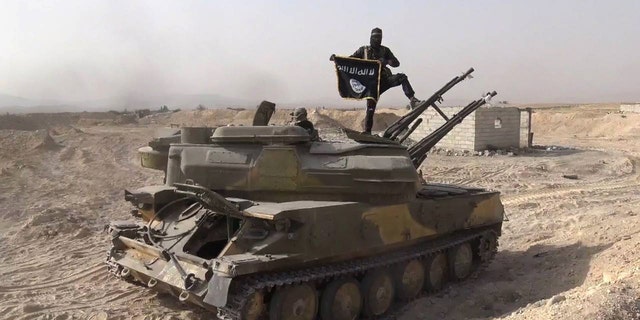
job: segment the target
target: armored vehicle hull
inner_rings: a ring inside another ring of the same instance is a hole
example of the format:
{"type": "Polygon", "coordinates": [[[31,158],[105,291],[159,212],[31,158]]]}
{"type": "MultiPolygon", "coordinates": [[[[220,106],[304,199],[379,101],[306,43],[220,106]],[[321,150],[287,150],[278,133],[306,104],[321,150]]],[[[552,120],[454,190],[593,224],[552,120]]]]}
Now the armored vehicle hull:
{"type": "MultiPolygon", "coordinates": [[[[343,319],[374,318],[392,313],[394,303],[413,299],[424,293],[440,289],[446,281],[462,280],[490,261],[496,252],[504,214],[498,192],[483,189],[426,183],[417,169],[424,160],[429,149],[468,114],[487,101],[495,92],[470,104],[432,134],[408,148],[400,144],[416,126],[404,132],[427,106],[434,106],[439,96],[462,79],[457,77],[435,95],[390,127],[382,137],[346,132],[351,142],[313,141],[305,129],[295,126],[267,126],[200,128],[183,128],[180,135],[158,140],[141,150],[142,165],[165,171],[165,184],[125,192],[125,199],[137,207],[133,212],[138,219],[132,222],[112,222],[109,227],[113,243],[107,261],[110,271],[121,278],[174,294],[180,299],[214,311],[220,319],[343,319]]],[[[266,124],[274,106],[264,103],[267,112],[256,121],[266,124]]]]}
{"type": "MultiPolygon", "coordinates": [[[[464,279],[477,267],[489,261],[495,253],[503,216],[503,209],[496,192],[439,185],[423,185],[413,202],[391,205],[374,205],[358,202],[323,201],[255,202],[242,211],[243,218],[212,214],[200,204],[180,197],[176,190],[165,186],[138,190],[139,196],[146,192],[152,196],[173,192],[177,201],[160,220],[156,218],[150,225],[165,224],[162,240],[148,241],[141,225],[112,223],[114,247],[110,255],[110,262],[114,272],[121,276],[167,292],[211,310],[218,310],[223,318],[239,319],[252,318],[246,313],[255,312],[265,315],[272,301],[274,293],[304,290],[309,300],[302,309],[336,304],[320,298],[329,285],[345,279],[360,286],[372,276],[383,283],[369,290],[387,290],[390,297],[367,297],[363,287],[354,297],[362,303],[348,308],[363,309],[368,304],[367,314],[376,316],[375,306],[393,301],[413,298],[425,290],[438,290],[447,279],[464,279]],[[182,274],[194,274],[191,288],[182,274]],[[244,221],[236,230],[234,221],[244,221]],[[167,259],[165,250],[172,251],[167,259]],[[386,277],[394,283],[384,283],[386,277]],[[228,242],[228,233],[234,233],[228,242]]],[[[241,207],[246,200],[228,199],[241,207]]]]}
{"type": "Polygon", "coordinates": [[[179,298],[218,312],[221,318],[243,319],[274,312],[311,312],[315,315],[325,309],[323,318],[336,319],[325,314],[333,312],[373,316],[389,312],[392,301],[413,298],[425,290],[437,290],[447,278],[463,279],[495,253],[503,216],[503,208],[497,192],[471,188],[421,183],[402,145],[312,142],[296,127],[237,128],[217,131],[209,144],[172,144],[168,154],[167,185],[146,187],[126,193],[126,198],[136,206],[143,223],[112,223],[113,247],[108,258],[112,271],[120,276],[175,294],[179,298]],[[337,302],[346,293],[355,305],[346,306],[337,302]],[[374,162],[377,169],[364,170],[374,162]],[[291,298],[298,309],[292,311],[291,298]],[[207,176],[206,172],[222,172],[207,176]]]}

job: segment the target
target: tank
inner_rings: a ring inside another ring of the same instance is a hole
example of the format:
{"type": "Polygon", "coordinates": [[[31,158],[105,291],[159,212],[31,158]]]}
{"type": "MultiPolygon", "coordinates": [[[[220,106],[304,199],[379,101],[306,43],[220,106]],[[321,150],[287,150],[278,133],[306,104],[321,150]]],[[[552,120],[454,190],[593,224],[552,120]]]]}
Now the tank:
{"type": "MultiPolygon", "coordinates": [[[[125,199],[135,207],[133,221],[113,221],[109,228],[112,243],[107,262],[110,271],[120,278],[173,294],[180,300],[208,309],[220,319],[352,319],[380,317],[394,314],[404,302],[441,289],[446,282],[463,280],[488,263],[496,253],[504,214],[498,191],[424,182],[419,169],[429,150],[461,120],[487,101],[495,92],[471,103],[457,115],[447,119],[443,127],[410,146],[401,143],[411,132],[421,113],[428,107],[436,108],[442,94],[471,73],[472,69],[451,82],[378,136],[367,135],[344,129],[349,141],[312,141],[305,129],[294,126],[232,126],[213,128],[182,128],[180,142],[174,136],[168,146],[153,148],[155,160],[141,163],[166,172],[164,184],[125,191],[125,199]]],[[[149,148],[140,151],[143,157],[149,148]]]]}

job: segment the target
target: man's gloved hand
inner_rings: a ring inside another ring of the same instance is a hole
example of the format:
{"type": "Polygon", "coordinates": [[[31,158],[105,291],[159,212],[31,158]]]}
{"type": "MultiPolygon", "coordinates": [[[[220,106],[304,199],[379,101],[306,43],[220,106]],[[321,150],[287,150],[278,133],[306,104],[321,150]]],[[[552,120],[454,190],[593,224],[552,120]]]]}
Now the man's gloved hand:
{"type": "Polygon", "coordinates": [[[389,61],[386,59],[381,58],[379,59],[378,59],[383,67],[387,65],[389,61]]]}
{"type": "Polygon", "coordinates": [[[333,54],[331,55],[329,60],[332,61],[336,60],[335,59],[335,54],[333,54]]]}

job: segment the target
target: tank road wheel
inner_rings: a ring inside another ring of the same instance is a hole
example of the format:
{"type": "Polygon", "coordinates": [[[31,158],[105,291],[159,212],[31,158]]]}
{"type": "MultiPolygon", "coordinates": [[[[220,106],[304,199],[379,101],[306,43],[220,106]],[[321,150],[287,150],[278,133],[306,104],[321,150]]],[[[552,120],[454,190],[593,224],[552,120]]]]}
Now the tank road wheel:
{"type": "Polygon", "coordinates": [[[264,302],[264,295],[262,292],[256,291],[249,297],[246,303],[242,309],[242,319],[252,320],[256,320],[263,319],[266,314],[266,306],[264,302]]]}
{"type": "Polygon", "coordinates": [[[455,247],[449,251],[449,259],[450,273],[452,277],[456,280],[462,280],[466,278],[471,274],[473,267],[473,251],[471,245],[468,243],[464,243],[455,247]]]}
{"type": "Polygon", "coordinates": [[[409,300],[416,297],[420,293],[423,288],[425,280],[425,268],[421,261],[417,260],[412,260],[408,262],[399,265],[394,269],[395,282],[395,286],[397,289],[397,295],[399,299],[405,300],[409,300]]]}
{"type": "Polygon", "coordinates": [[[478,249],[478,255],[480,258],[480,262],[485,263],[491,261],[495,255],[497,251],[498,244],[496,234],[493,232],[488,232],[481,237],[479,242],[478,249]]]}
{"type": "Polygon", "coordinates": [[[316,318],[318,306],[318,298],[315,288],[307,284],[299,284],[278,288],[275,292],[271,300],[269,309],[269,320],[312,320],[316,318]]]}
{"type": "Polygon", "coordinates": [[[441,289],[445,283],[447,271],[447,260],[445,254],[439,253],[435,255],[430,257],[425,260],[426,273],[425,280],[425,289],[432,291],[437,291],[441,289]]]}
{"type": "Polygon", "coordinates": [[[362,282],[362,291],[364,299],[364,315],[368,317],[378,316],[383,314],[390,309],[394,298],[395,292],[393,280],[388,271],[384,269],[379,269],[375,270],[372,270],[367,273],[362,282]]]}
{"type": "Polygon", "coordinates": [[[321,319],[326,320],[349,320],[358,319],[362,308],[362,297],[358,282],[354,279],[348,278],[350,279],[341,279],[335,280],[328,284],[323,293],[320,304],[320,311],[321,319]]]}

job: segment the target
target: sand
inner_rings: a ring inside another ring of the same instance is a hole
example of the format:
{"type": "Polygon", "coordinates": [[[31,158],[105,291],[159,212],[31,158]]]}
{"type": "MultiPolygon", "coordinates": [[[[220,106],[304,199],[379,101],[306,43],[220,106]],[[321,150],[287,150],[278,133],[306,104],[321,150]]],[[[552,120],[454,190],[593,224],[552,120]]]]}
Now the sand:
{"type": "MultiPolygon", "coordinates": [[[[540,148],[520,152],[515,156],[473,157],[430,155],[422,169],[428,181],[487,187],[501,191],[509,221],[504,223],[500,249],[493,263],[476,278],[448,285],[442,292],[410,302],[402,311],[399,319],[640,319],[640,171],[640,115],[618,113],[609,106],[591,105],[560,108],[547,107],[535,110],[533,120],[534,142],[540,148]],[[562,175],[577,175],[578,179],[567,179],[562,175]]],[[[198,308],[179,303],[176,298],[120,281],[108,274],[103,263],[109,246],[108,235],[102,231],[108,221],[129,219],[130,206],[123,198],[123,189],[162,183],[162,173],[139,167],[135,149],[146,144],[157,127],[173,124],[198,125],[250,124],[253,115],[251,111],[205,110],[152,115],[135,121],[107,114],[42,115],[0,120],[0,319],[213,319],[211,315],[198,308]]],[[[310,117],[321,130],[339,126],[361,129],[364,110],[348,111],[310,108],[310,117]]],[[[380,122],[396,119],[401,110],[381,110],[380,122]]],[[[275,122],[287,123],[289,111],[279,110],[274,117],[275,122]]]]}

